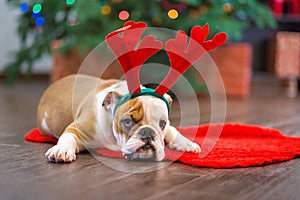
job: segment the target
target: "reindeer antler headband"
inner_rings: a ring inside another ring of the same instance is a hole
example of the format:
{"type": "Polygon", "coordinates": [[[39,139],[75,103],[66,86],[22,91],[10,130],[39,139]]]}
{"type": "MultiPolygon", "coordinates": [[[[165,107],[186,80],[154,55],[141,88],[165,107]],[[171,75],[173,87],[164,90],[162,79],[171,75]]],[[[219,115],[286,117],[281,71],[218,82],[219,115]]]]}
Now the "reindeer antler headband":
{"type": "Polygon", "coordinates": [[[143,95],[149,95],[157,97],[165,101],[169,110],[169,105],[167,100],[163,96],[175,83],[186,70],[206,52],[216,48],[218,46],[222,45],[226,42],[227,36],[224,32],[219,33],[214,36],[212,40],[205,41],[209,32],[209,26],[207,24],[202,27],[198,26],[193,27],[190,32],[190,39],[187,46],[187,34],[183,31],[179,31],[177,34],[175,39],[168,40],[165,44],[165,50],[170,60],[170,69],[167,75],[155,90],[149,89],[140,89],[140,83],[139,72],[142,65],[146,60],[163,48],[163,43],[160,41],[155,39],[155,36],[150,35],[144,36],[141,41],[142,34],[147,27],[146,23],[140,22],[129,21],[124,24],[124,27],[117,30],[107,35],[106,40],[108,45],[117,58],[123,70],[127,82],[129,93],[120,99],[115,109],[130,99],[143,95]],[[200,44],[203,48],[199,48],[200,44]]]}

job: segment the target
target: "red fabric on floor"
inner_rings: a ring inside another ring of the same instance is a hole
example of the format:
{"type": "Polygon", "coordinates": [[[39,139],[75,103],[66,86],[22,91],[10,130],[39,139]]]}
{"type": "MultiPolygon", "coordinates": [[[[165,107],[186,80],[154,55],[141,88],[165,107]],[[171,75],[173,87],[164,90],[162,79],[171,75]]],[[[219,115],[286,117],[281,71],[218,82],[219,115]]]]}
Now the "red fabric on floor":
{"type": "MultiPolygon", "coordinates": [[[[265,128],[257,126],[239,124],[235,124],[225,123],[227,124],[202,125],[200,126],[177,128],[183,135],[197,143],[202,147],[202,153],[198,154],[190,153],[185,153],[167,149],[165,151],[165,159],[163,160],[175,161],[194,166],[201,167],[226,168],[241,167],[257,166],[290,160],[300,155],[300,138],[286,136],[276,129],[265,128]],[[209,149],[205,149],[204,140],[216,141],[215,145],[209,153],[205,153],[209,149]],[[209,133],[217,132],[221,129],[223,129],[218,139],[211,137],[213,134],[207,134],[208,128],[211,132],[209,133]]],[[[32,132],[28,133],[25,137],[26,140],[40,142],[56,142],[56,138],[52,138],[52,140],[48,137],[43,140],[41,138],[43,136],[37,136],[37,131],[35,128],[32,132]]],[[[101,149],[96,152],[103,156],[117,158],[122,158],[121,152],[115,152],[105,149],[101,149]]]]}
{"type": "Polygon", "coordinates": [[[45,136],[41,135],[40,131],[37,129],[32,129],[31,131],[24,136],[24,139],[28,141],[42,143],[57,143],[57,138],[50,136],[45,136]]]}

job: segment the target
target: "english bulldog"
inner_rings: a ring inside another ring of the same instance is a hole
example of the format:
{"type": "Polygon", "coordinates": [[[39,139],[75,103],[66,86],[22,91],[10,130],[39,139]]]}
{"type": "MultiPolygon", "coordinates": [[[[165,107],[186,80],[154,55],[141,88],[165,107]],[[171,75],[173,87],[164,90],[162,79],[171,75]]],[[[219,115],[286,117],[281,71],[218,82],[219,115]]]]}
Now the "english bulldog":
{"type": "MultiPolygon", "coordinates": [[[[54,162],[71,162],[76,160],[76,153],[88,149],[95,149],[106,148],[115,151],[121,151],[127,160],[144,160],[161,161],[164,157],[164,150],[165,146],[174,150],[198,153],[201,151],[199,145],[186,138],[173,127],[170,124],[168,116],[168,107],[165,101],[154,96],[145,95],[130,99],[121,105],[116,106],[121,97],[128,93],[126,81],[112,80],[105,80],[85,75],[71,75],[57,81],[49,86],[41,97],[39,104],[37,113],[38,127],[42,135],[49,136],[53,136],[58,138],[57,144],[48,150],[45,154],[49,161],[54,162]]],[[[164,97],[170,105],[172,101],[170,96],[165,93],[164,97]]]]}

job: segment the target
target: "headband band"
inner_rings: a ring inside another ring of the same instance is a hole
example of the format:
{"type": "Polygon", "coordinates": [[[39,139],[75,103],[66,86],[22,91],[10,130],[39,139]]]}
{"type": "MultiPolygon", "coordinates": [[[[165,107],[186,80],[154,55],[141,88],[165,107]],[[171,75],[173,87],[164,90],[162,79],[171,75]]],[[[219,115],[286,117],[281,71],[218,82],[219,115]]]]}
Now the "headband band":
{"type": "Polygon", "coordinates": [[[141,92],[135,94],[131,94],[129,93],[120,98],[120,99],[116,105],[114,111],[114,115],[118,107],[126,102],[131,99],[133,99],[140,96],[152,96],[158,98],[162,100],[166,103],[168,111],[169,114],[170,112],[170,106],[168,100],[163,96],[156,93],[154,89],[149,88],[145,88],[141,90],[141,92]]]}

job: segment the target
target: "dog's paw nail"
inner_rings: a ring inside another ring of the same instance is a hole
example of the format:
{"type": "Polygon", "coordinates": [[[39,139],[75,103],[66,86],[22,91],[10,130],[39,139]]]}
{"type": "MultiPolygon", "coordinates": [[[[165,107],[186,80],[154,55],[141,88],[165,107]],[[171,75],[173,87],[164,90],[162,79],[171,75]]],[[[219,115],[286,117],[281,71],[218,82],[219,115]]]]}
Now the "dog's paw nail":
{"type": "Polygon", "coordinates": [[[55,162],[55,158],[48,156],[50,157],[47,157],[49,162],[55,162]]]}
{"type": "Polygon", "coordinates": [[[200,147],[197,143],[193,143],[192,146],[193,146],[192,151],[194,153],[200,153],[201,152],[201,148],[200,147]]]}
{"type": "Polygon", "coordinates": [[[201,151],[201,149],[197,143],[191,142],[193,143],[189,144],[189,146],[188,151],[194,153],[200,153],[201,151]]]}
{"type": "Polygon", "coordinates": [[[45,154],[45,155],[50,162],[58,163],[63,162],[71,162],[75,160],[76,160],[76,156],[75,151],[71,148],[63,146],[55,145],[55,146],[49,149],[45,154]]]}
{"type": "Polygon", "coordinates": [[[75,160],[76,160],[76,154],[70,151],[68,153],[67,151],[65,158],[65,162],[71,162],[75,160]]]}

